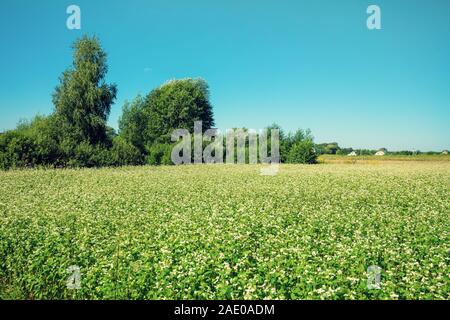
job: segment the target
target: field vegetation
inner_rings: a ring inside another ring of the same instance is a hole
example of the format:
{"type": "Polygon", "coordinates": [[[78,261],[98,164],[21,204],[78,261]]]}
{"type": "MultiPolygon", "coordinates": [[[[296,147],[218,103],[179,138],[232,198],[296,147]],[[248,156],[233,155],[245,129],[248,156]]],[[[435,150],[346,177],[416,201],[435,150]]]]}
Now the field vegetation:
{"type": "Polygon", "coordinates": [[[384,162],[376,164],[360,163],[350,164],[282,165],[277,176],[260,176],[258,165],[202,165],[51,170],[24,170],[0,172],[0,298],[43,299],[334,299],[449,299],[449,250],[450,162],[440,161],[384,162]],[[367,268],[373,265],[381,267],[381,289],[367,288],[367,268]],[[68,269],[71,265],[80,267],[80,290],[67,289],[68,269]]]}
{"type": "Polygon", "coordinates": [[[450,162],[450,156],[441,154],[431,155],[427,154],[411,155],[391,155],[379,156],[369,155],[355,156],[339,155],[323,154],[318,157],[318,162],[323,163],[370,163],[375,164],[381,162],[391,162],[418,161],[439,161],[450,162]]]}

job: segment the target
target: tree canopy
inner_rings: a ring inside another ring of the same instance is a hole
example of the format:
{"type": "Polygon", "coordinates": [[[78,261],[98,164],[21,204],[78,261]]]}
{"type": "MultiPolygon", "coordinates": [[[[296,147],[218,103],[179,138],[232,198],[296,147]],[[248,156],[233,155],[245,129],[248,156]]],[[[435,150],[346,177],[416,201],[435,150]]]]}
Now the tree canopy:
{"type": "Polygon", "coordinates": [[[170,135],[174,129],[183,128],[193,132],[195,121],[202,121],[204,130],[211,128],[214,124],[213,112],[211,104],[209,100],[209,89],[207,83],[202,79],[189,79],[173,80],[169,81],[158,88],[151,91],[147,97],[143,107],[144,113],[147,119],[147,126],[145,134],[147,142],[152,143],[158,141],[163,142],[170,141],[170,135]]]}
{"type": "Polygon", "coordinates": [[[73,66],[64,72],[60,78],[60,84],[57,86],[53,95],[53,101],[55,108],[55,115],[65,133],[65,137],[71,137],[76,143],[85,142],[92,144],[105,143],[107,136],[107,119],[109,115],[112,104],[116,98],[117,88],[115,84],[106,84],[105,79],[108,68],[106,60],[106,54],[103,50],[98,39],[94,37],[85,36],[74,43],[73,66]]]}
{"type": "Polygon", "coordinates": [[[171,153],[169,149],[161,146],[161,144],[170,144],[171,140],[170,137],[173,130],[183,128],[193,132],[195,121],[202,121],[203,131],[213,127],[214,123],[212,106],[209,100],[209,91],[207,83],[202,79],[188,79],[172,80],[151,91],[145,98],[139,95],[132,102],[126,102],[123,107],[122,114],[119,120],[119,135],[132,144],[148,156],[149,162],[153,164],[155,159],[163,158],[167,159],[167,153],[164,157],[160,154],[162,151],[171,153]],[[159,154],[152,154],[157,151],[159,154]]]}

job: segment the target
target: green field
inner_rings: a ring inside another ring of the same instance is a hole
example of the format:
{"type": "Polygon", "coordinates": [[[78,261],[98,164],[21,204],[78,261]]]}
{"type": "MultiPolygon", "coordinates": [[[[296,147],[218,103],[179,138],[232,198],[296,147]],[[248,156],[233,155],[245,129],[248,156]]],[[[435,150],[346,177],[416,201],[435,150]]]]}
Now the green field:
{"type": "Polygon", "coordinates": [[[374,163],[387,161],[391,162],[420,161],[450,161],[450,155],[443,155],[445,154],[437,155],[430,155],[426,154],[414,155],[393,155],[377,156],[371,155],[353,156],[355,157],[344,155],[330,155],[320,155],[318,161],[321,163],[354,163],[369,162],[374,163]]]}
{"type": "Polygon", "coordinates": [[[116,169],[51,170],[0,172],[0,298],[43,299],[239,299],[449,299],[450,161],[425,161],[395,162],[384,161],[375,163],[300,165],[282,165],[277,176],[260,176],[258,166],[244,165],[197,165],[174,167],[131,167],[116,169]],[[79,290],[66,289],[66,282],[69,276],[65,269],[72,265],[80,266],[81,286],[79,290]],[[381,267],[381,289],[367,289],[367,270],[372,264],[381,267]]]}

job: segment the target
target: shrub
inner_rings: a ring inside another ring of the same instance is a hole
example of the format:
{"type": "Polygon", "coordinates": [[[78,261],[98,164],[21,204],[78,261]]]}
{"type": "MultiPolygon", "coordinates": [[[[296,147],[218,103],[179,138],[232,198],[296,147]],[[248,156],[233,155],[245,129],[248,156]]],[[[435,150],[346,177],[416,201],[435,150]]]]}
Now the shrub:
{"type": "Polygon", "coordinates": [[[111,165],[117,166],[132,165],[138,165],[143,163],[141,154],[138,148],[124,139],[120,137],[115,137],[113,140],[113,147],[109,152],[109,156],[111,161],[111,165]]]}
{"type": "Polygon", "coordinates": [[[288,158],[288,162],[290,163],[313,164],[317,162],[317,156],[314,150],[314,143],[310,140],[302,140],[304,141],[299,141],[294,144],[291,148],[289,152],[288,158]]]}
{"type": "Polygon", "coordinates": [[[69,167],[94,167],[98,165],[99,160],[101,156],[95,153],[101,152],[96,147],[86,142],[82,142],[75,147],[73,151],[73,155],[68,162],[69,167]]]}
{"type": "Polygon", "coordinates": [[[157,143],[147,147],[147,150],[148,154],[146,158],[146,163],[152,165],[172,165],[173,163],[171,159],[172,145],[168,144],[165,144],[157,143]]]}
{"type": "Polygon", "coordinates": [[[1,148],[2,158],[2,167],[5,169],[20,167],[30,167],[34,165],[36,157],[34,150],[35,149],[34,142],[28,137],[21,132],[17,131],[8,132],[2,136],[1,148]]]}
{"type": "Polygon", "coordinates": [[[130,143],[134,146],[138,148],[141,153],[145,153],[145,136],[144,136],[149,120],[147,115],[143,109],[145,100],[139,95],[131,102],[125,102],[122,110],[122,114],[119,120],[119,135],[126,141],[130,143]]]}
{"type": "Polygon", "coordinates": [[[53,117],[36,116],[31,122],[24,121],[19,124],[16,129],[8,131],[0,135],[0,168],[3,169],[24,167],[47,166],[58,166],[64,163],[64,154],[59,145],[59,131],[53,117]]]}

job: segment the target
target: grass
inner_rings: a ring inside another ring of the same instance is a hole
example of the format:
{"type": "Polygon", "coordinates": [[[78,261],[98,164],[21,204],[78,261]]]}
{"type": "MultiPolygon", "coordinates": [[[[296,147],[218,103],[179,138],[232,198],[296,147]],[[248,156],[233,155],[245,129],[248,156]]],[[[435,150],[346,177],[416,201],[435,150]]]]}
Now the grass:
{"type": "Polygon", "coordinates": [[[390,162],[399,161],[446,161],[450,161],[450,155],[434,155],[421,154],[417,155],[387,155],[383,156],[367,155],[359,156],[337,155],[320,155],[318,161],[321,163],[355,163],[359,162],[368,163],[376,163],[388,161],[390,162]]]}
{"type": "Polygon", "coordinates": [[[0,298],[41,299],[357,299],[450,299],[448,283],[450,183],[450,161],[383,162],[377,163],[298,165],[283,165],[277,176],[260,176],[257,165],[209,165],[170,167],[134,167],[111,169],[12,171],[0,173],[0,298]],[[75,264],[81,268],[81,290],[70,290],[66,288],[67,268],[75,264]],[[367,270],[372,264],[381,267],[381,289],[367,289],[367,270]]]}

